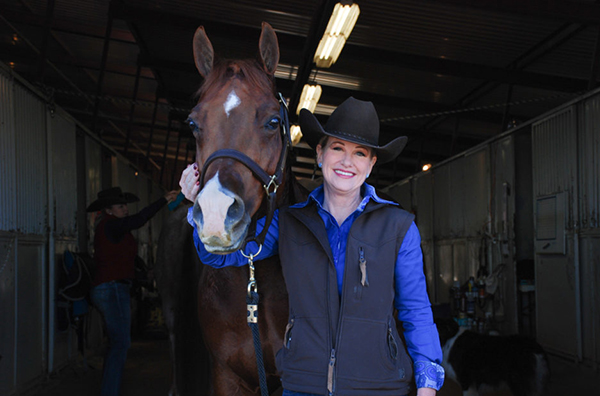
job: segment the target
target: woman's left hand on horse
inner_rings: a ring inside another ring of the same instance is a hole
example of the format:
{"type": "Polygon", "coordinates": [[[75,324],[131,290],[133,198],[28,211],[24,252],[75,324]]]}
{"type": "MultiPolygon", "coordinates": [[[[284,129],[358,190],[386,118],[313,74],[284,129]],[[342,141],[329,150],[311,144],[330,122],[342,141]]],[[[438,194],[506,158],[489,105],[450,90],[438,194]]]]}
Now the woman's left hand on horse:
{"type": "Polygon", "coordinates": [[[199,184],[199,179],[200,173],[197,165],[198,164],[194,163],[187,166],[183,172],[179,184],[182,192],[186,198],[194,203],[200,188],[199,184]]]}

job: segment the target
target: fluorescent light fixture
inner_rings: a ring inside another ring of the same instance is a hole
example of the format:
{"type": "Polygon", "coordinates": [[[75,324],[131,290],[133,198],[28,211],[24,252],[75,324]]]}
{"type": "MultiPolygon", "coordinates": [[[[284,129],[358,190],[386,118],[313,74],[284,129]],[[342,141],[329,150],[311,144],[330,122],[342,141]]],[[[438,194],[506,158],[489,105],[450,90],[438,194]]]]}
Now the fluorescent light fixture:
{"type": "Polygon", "coordinates": [[[302,136],[302,134],[301,129],[299,125],[291,125],[290,130],[292,145],[295,146],[299,143],[302,136]]]}
{"type": "Polygon", "coordinates": [[[298,114],[303,107],[314,113],[317,104],[322,93],[322,89],[320,85],[312,85],[306,84],[303,88],[300,99],[296,114],[298,114]]]}
{"type": "Polygon", "coordinates": [[[337,3],[334,8],[323,37],[320,42],[314,57],[314,61],[319,68],[328,68],[336,61],[358,18],[360,11],[358,4],[344,5],[337,3]]]}

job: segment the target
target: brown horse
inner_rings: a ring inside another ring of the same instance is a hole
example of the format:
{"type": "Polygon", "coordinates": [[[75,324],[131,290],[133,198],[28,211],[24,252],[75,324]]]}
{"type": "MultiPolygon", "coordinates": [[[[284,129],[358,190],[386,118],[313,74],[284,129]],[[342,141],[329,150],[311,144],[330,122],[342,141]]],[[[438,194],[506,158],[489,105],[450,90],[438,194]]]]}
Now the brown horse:
{"type": "MultiPolygon", "coordinates": [[[[267,193],[274,190],[265,187],[244,162],[229,156],[212,158],[213,153],[225,149],[241,153],[269,175],[274,175],[281,164],[279,158],[287,143],[283,133],[280,106],[275,94],[274,77],[279,57],[277,38],[270,25],[263,23],[259,44],[259,60],[238,60],[215,62],[213,48],[202,27],[197,30],[194,39],[194,56],[197,69],[205,80],[198,94],[200,99],[188,118],[196,140],[196,161],[203,170],[203,187],[194,203],[193,216],[198,226],[199,236],[209,251],[222,254],[235,251],[243,245],[253,218],[265,215],[267,193]]],[[[201,265],[197,275],[193,264],[175,262],[188,252],[191,244],[191,227],[179,225],[185,221],[185,210],[179,210],[164,228],[161,237],[157,273],[167,323],[171,331],[172,351],[175,362],[173,394],[202,393],[201,374],[192,370],[202,370],[202,364],[193,363],[191,368],[185,364],[192,350],[201,355],[201,347],[178,327],[194,305],[183,296],[189,283],[198,279],[197,308],[201,334],[210,357],[210,393],[214,395],[260,395],[258,373],[251,331],[247,323],[246,301],[248,274],[248,267],[216,269],[201,265]]],[[[287,294],[278,257],[256,262],[256,279],[260,293],[259,326],[268,384],[270,393],[281,387],[275,366],[275,353],[281,347],[288,314],[287,294]]],[[[288,160],[276,195],[276,206],[290,204],[306,198],[306,190],[293,178],[288,160]]]]}

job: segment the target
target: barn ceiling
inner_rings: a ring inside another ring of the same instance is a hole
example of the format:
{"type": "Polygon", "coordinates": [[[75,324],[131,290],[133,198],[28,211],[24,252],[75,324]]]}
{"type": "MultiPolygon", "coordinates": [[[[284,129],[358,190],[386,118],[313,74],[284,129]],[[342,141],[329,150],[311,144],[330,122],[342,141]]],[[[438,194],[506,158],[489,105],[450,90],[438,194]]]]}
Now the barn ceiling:
{"type": "MultiPolygon", "coordinates": [[[[139,169],[167,188],[175,187],[182,168],[194,159],[194,144],[185,120],[193,104],[193,96],[202,81],[195,68],[192,53],[192,39],[195,29],[203,24],[218,56],[229,58],[255,57],[262,20],[270,23],[277,32],[281,53],[276,85],[295,110],[304,83],[317,81],[324,89],[316,112],[321,121],[348,96],[373,101],[381,119],[382,140],[387,141],[402,134],[410,137],[406,149],[396,161],[377,168],[369,180],[381,187],[420,171],[423,164],[435,164],[549,110],[597,86],[600,5],[593,0],[357,0],[362,13],[337,63],[328,69],[318,69],[311,60],[336,1],[322,0],[271,1],[267,0],[208,1],[204,0],[0,0],[0,59],[48,95],[139,169]]],[[[310,178],[314,169],[314,156],[303,141],[295,149],[294,171],[298,177],[310,178]]]]}

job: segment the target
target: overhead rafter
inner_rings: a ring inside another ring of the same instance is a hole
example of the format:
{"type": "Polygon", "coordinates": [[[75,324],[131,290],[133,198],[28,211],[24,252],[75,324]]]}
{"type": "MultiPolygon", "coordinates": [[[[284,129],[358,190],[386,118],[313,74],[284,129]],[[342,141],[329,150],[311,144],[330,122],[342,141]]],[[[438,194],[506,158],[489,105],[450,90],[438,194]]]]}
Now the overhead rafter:
{"type": "Polygon", "coordinates": [[[454,0],[425,0],[425,1],[455,6],[467,7],[515,15],[532,16],[541,18],[552,19],[565,22],[578,23],[589,25],[600,25],[600,5],[596,2],[587,2],[563,0],[454,0]]]}

